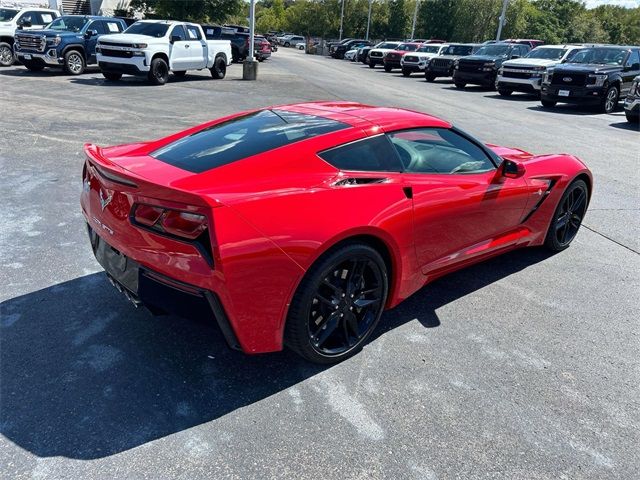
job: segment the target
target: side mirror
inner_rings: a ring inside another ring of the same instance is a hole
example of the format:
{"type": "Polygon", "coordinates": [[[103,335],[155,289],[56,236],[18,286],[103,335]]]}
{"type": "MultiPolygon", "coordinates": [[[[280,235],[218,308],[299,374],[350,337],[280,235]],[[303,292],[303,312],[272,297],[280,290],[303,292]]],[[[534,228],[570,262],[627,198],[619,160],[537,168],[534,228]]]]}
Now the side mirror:
{"type": "Polygon", "coordinates": [[[509,178],[518,178],[524,175],[526,170],[523,164],[515,161],[505,159],[501,165],[502,171],[502,176],[509,178]]]}
{"type": "Polygon", "coordinates": [[[19,26],[22,28],[29,27],[33,26],[32,25],[31,21],[27,19],[21,19],[19,22],[19,26]]]}
{"type": "Polygon", "coordinates": [[[89,39],[94,36],[97,36],[98,34],[97,30],[87,30],[84,35],[85,39],[89,39]]]}
{"type": "Polygon", "coordinates": [[[170,39],[170,43],[174,43],[182,40],[182,38],[178,35],[172,35],[170,39]]]}

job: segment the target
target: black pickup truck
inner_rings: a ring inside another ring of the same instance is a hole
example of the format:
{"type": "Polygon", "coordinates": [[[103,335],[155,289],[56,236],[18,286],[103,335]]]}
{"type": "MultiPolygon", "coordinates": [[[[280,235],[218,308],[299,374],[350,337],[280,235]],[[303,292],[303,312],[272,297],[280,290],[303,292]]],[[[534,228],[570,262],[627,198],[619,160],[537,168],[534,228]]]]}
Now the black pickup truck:
{"type": "Polygon", "coordinates": [[[640,72],[640,46],[596,46],[582,49],[573,56],[570,63],[560,64],[548,70],[543,80],[541,95],[542,106],[547,108],[555,106],[558,102],[567,103],[596,105],[603,113],[611,113],[616,109],[621,98],[624,99],[629,92],[634,79],[640,72]]]}
{"type": "Polygon", "coordinates": [[[237,63],[243,61],[249,55],[249,34],[247,33],[238,31],[235,27],[227,26],[201,25],[207,39],[212,40],[217,40],[221,39],[230,41],[231,45],[233,62],[237,63]]]}
{"type": "Polygon", "coordinates": [[[520,58],[530,51],[530,47],[524,44],[512,43],[496,43],[483,46],[472,55],[462,57],[454,62],[453,80],[456,87],[463,89],[468,84],[480,85],[491,88],[495,88],[495,84],[498,71],[504,61],[515,58],[520,58]]]}

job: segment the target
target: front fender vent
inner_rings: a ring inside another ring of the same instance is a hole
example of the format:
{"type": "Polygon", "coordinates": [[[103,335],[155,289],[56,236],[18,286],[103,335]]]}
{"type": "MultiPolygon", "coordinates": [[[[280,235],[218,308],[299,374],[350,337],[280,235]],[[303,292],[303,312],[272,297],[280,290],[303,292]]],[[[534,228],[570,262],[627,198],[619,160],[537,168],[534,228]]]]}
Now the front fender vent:
{"type": "Polygon", "coordinates": [[[337,187],[346,186],[350,186],[370,184],[380,183],[384,183],[388,181],[388,178],[382,177],[346,177],[348,178],[343,178],[333,183],[333,186],[339,186],[337,187]]]}

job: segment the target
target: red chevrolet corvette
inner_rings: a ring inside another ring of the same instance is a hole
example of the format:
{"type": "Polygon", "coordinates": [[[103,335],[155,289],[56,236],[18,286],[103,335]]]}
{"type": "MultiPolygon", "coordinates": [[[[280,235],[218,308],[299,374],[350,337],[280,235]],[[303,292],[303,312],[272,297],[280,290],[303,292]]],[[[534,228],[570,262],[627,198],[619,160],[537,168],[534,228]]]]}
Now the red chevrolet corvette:
{"type": "Polygon", "coordinates": [[[310,361],[329,363],[339,361],[359,350],[375,328],[384,309],[393,307],[436,277],[518,247],[543,245],[557,252],[567,247],[576,235],[588,205],[592,187],[592,174],[579,159],[566,154],[537,156],[516,149],[486,145],[440,119],[422,113],[350,103],[325,102],[279,106],[231,115],[156,141],[104,148],[86,144],[81,201],[93,250],[112,283],[132,301],[158,313],[170,312],[185,316],[205,316],[216,320],[230,346],[248,353],[278,351],[286,345],[310,361]]]}

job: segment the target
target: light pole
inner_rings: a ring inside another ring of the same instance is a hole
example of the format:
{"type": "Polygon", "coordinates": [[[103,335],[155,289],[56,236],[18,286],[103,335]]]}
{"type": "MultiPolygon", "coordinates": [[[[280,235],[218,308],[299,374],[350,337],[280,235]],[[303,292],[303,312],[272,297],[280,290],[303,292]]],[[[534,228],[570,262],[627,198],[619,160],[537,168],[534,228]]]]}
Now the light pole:
{"type": "Polygon", "coordinates": [[[342,39],[343,29],[344,7],[345,0],[342,0],[341,7],[340,27],[339,34],[339,41],[343,40],[342,39]]]}
{"type": "Polygon", "coordinates": [[[255,0],[250,0],[250,10],[249,21],[250,25],[249,46],[249,54],[243,63],[243,80],[256,80],[257,78],[258,63],[254,57],[254,47],[255,25],[255,0]]]}
{"type": "Polygon", "coordinates": [[[499,24],[497,32],[496,41],[500,41],[500,39],[503,27],[505,23],[506,17],[506,12],[509,0],[504,0],[501,14],[499,18],[499,24]]]}
{"type": "Polygon", "coordinates": [[[364,39],[369,40],[369,34],[371,17],[372,7],[373,0],[369,0],[368,17],[367,21],[366,38],[364,39]]]}
{"type": "Polygon", "coordinates": [[[419,5],[419,0],[416,0],[416,3],[413,18],[411,34],[411,38],[409,39],[413,40],[414,39],[416,23],[419,5]]]}

